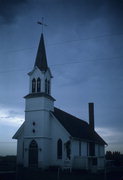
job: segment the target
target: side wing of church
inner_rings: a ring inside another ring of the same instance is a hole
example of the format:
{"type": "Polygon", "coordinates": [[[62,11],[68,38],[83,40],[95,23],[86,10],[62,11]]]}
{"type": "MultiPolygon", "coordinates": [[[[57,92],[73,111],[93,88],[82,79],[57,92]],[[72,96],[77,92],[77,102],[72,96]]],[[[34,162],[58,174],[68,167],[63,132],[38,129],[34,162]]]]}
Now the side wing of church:
{"type": "Polygon", "coordinates": [[[63,168],[68,167],[79,169],[85,169],[89,170],[94,169],[103,169],[105,160],[105,148],[106,142],[98,135],[94,129],[94,107],[93,103],[89,103],[89,115],[90,123],[81,120],[74,116],[55,107],[54,108],[54,103],[55,99],[51,95],[51,83],[52,75],[47,63],[45,47],[43,33],[41,36],[34,66],[32,71],[28,73],[30,79],[29,84],[29,93],[25,97],[25,121],[18,130],[12,138],[17,139],[17,165],[20,165],[24,167],[36,167],[45,169],[46,168],[54,166],[59,166],[63,168]]]}

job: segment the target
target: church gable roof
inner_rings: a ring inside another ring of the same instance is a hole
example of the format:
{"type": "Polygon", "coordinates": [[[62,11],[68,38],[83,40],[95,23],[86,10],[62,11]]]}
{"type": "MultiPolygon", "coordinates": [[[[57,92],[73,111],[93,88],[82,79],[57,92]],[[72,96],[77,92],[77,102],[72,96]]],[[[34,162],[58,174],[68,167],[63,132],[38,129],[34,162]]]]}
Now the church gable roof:
{"type": "Polygon", "coordinates": [[[12,138],[13,139],[18,139],[19,135],[20,137],[23,132],[24,126],[24,122],[16,132],[12,138]]]}
{"type": "Polygon", "coordinates": [[[57,108],[54,108],[54,112],[52,112],[53,114],[63,126],[70,134],[73,138],[76,138],[88,141],[92,141],[96,143],[102,144],[106,144],[106,142],[96,133],[97,132],[93,130],[88,123],[78,118],[63,111],[57,108]]]}
{"type": "Polygon", "coordinates": [[[42,71],[46,71],[48,68],[46,54],[44,40],[43,34],[41,34],[41,36],[39,44],[36,58],[34,67],[36,67],[36,66],[42,71]]]}

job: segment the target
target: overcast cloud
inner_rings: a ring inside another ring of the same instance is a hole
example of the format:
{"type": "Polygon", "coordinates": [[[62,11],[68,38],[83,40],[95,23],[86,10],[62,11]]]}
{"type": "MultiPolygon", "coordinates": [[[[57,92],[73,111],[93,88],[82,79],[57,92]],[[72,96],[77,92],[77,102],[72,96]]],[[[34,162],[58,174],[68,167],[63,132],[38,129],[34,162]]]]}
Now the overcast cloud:
{"type": "MultiPolygon", "coordinates": [[[[19,126],[24,120],[24,116],[25,102],[23,97],[28,93],[28,77],[27,73],[32,70],[40,37],[41,27],[35,23],[40,20],[44,16],[46,24],[48,24],[44,31],[47,56],[49,66],[54,77],[52,84],[52,96],[56,99],[55,106],[56,106],[76,116],[88,121],[88,102],[95,102],[95,122],[97,130],[102,137],[109,143],[108,149],[115,150],[119,150],[123,153],[123,141],[121,129],[123,128],[123,110],[123,105],[122,101],[123,97],[123,46],[123,0],[70,0],[10,0],[0,0],[0,83],[0,105],[1,109],[0,114],[0,126],[5,128],[6,130],[11,127],[12,131],[6,137],[1,127],[1,133],[4,141],[11,141],[12,136],[19,126]]],[[[5,153],[12,154],[12,147],[11,150],[5,153]]],[[[15,145],[13,145],[13,153],[15,153],[15,145]]]]}

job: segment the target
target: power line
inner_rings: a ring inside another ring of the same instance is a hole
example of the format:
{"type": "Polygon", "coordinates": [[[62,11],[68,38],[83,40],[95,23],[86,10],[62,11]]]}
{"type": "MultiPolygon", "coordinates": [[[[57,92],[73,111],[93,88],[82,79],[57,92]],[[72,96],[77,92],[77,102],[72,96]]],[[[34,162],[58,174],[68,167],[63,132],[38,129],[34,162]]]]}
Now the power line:
{"type": "Polygon", "coordinates": [[[0,143],[15,143],[17,142],[9,141],[0,141],[0,143]]]}
{"type": "Polygon", "coordinates": [[[21,71],[25,71],[27,69],[10,69],[12,70],[0,71],[1,75],[3,73],[14,72],[18,71],[16,72],[21,71]]]}
{"type": "Polygon", "coordinates": [[[93,37],[88,38],[84,38],[76,40],[70,40],[62,42],[60,42],[52,44],[47,44],[50,45],[58,45],[68,43],[80,41],[87,40],[95,39],[107,37],[116,36],[123,35],[123,33],[120,33],[116,34],[109,34],[101,35],[93,37]]]}
{"type": "Polygon", "coordinates": [[[36,46],[32,46],[34,47],[24,48],[19,49],[15,50],[17,49],[13,50],[9,50],[4,52],[4,53],[8,52],[6,53],[11,53],[12,51],[12,53],[21,51],[30,50],[36,48],[36,46]]]}
{"type": "MultiPolygon", "coordinates": [[[[51,66],[57,66],[71,64],[77,64],[81,63],[79,64],[89,62],[91,63],[98,60],[99,62],[103,62],[107,60],[110,60],[123,58],[123,56],[118,56],[116,57],[107,57],[103,58],[99,57],[100,58],[86,59],[85,58],[84,61],[76,61],[65,63],[58,64],[50,65],[51,66]],[[99,61],[100,60],[102,61],[99,61]]],[[[83,59],[79,59],[79,60],[83,60],[83,59]]]]}
{"type": "MultiPolygon", "coordinates": [[[[91,40],[101,38],[107,37],[118,36],[123,35],[123,33],[115,33],[117,34],[113,33],[115,34],[106,34],[93,37],[87,38],[78,39],[74,40],[70,40],[61,42],[53,43],[49,44],[51,43],[48,43],[47,46],[53,46],[60,45],[73,42],[83,41],[84,39],[84,41],[87,40],[91,40]]],[[[38,46],[34,46],[32,47],[24,48],[12,50],[9,50],[2,53],[12,53],[19,52],[27,50],[30,50],[35,48],[38,46]]]]}
{"type": "MultiPolygon", "coordinates": [[[[90,63],[94,63],[96,61],[100,62],[99,63],[113,60],[114,59],[118,60],[119,59],[123,58],[123,56],[118,56],[114,57],[108,57],[100,58],[102,57],[90,59],[84,59],[84,62],[83,59],[80,58],[80,60],[78,57],[79,61],[75,61],[69,62],[58,64],[51,64],[50,67],[61,66],[67,65],[78,64],[87,63],[85,62],[90,63]]],[[[13,72],[20,71],[27,71],[27,69],[10,69],[12,70],[0,71],[1,75],[3,73],[13,72]]],[[[28,71],[30,71],[29,69],[28,71]]]]}

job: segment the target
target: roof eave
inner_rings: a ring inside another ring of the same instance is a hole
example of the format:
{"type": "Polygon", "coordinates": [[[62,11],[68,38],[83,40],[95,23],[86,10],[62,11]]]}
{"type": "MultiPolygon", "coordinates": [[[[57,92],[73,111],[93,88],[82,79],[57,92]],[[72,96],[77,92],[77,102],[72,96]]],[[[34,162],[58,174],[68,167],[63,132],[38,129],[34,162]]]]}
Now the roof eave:
{"type": "Polygon", "coordinates": [[[23,123],[17,131],[12,138],[13,139],[18,139],[18,138],[22,133],[24,125],[24,121],[23,123]]]}
{"type": "Polygon", "coordinates": [[[105,141],[101,143],[101,142],[96,141],[82,138],[76,137],[71,136],[71,139],[81,141],[91,143],[89,142],[93,142],[97,144],[107,145],[107,143],[105,141]]]}

